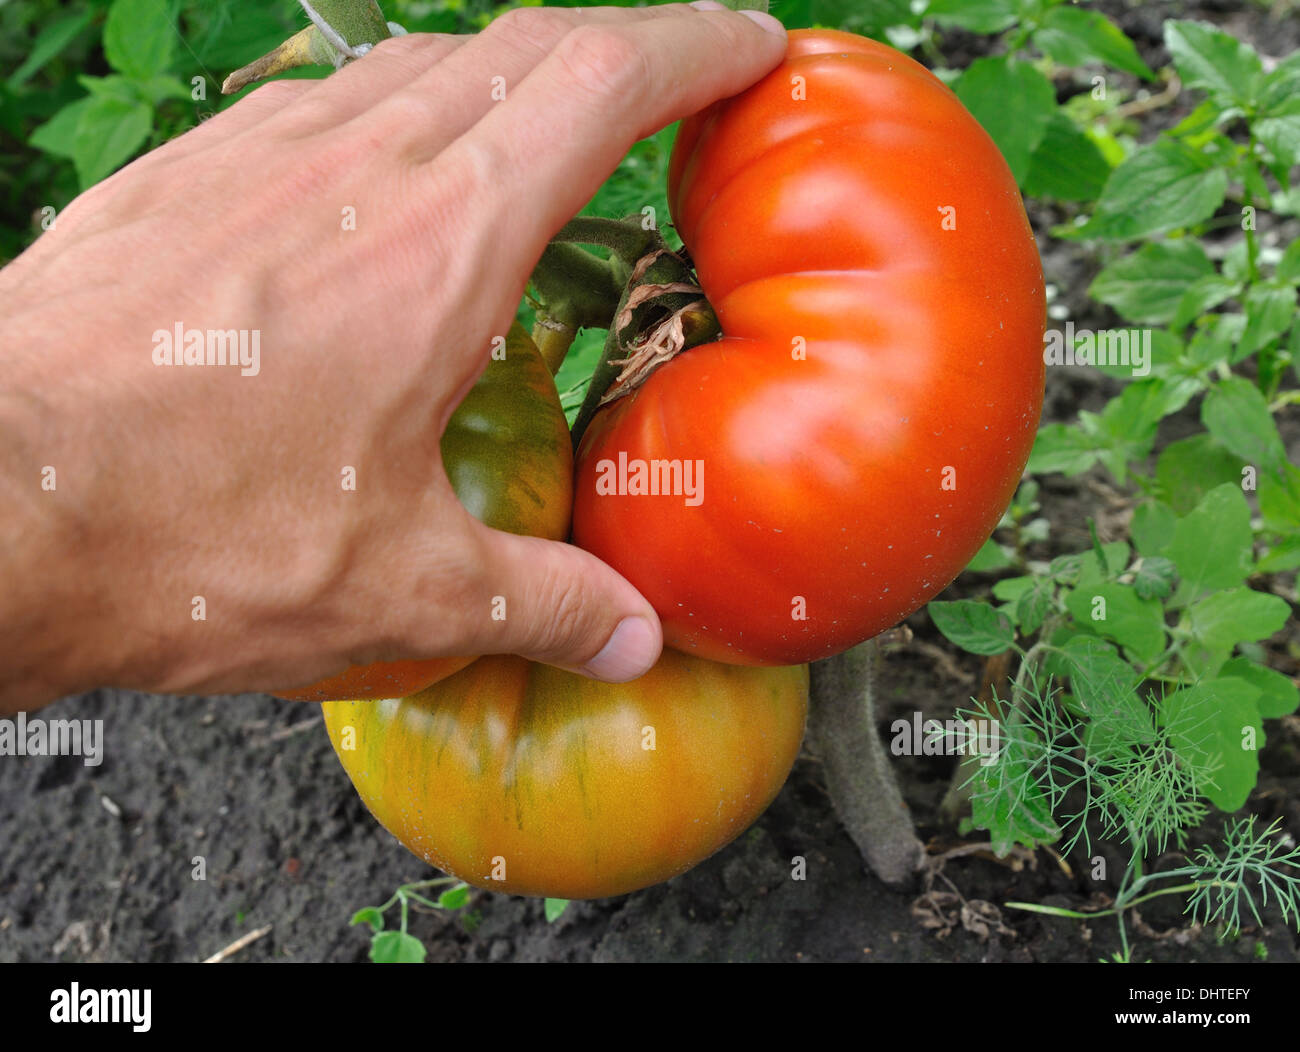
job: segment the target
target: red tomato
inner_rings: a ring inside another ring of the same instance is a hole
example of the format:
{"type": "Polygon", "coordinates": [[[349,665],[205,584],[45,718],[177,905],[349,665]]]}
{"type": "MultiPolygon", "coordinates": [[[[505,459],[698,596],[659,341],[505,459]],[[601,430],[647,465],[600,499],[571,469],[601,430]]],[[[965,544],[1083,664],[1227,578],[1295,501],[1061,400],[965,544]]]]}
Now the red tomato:
{"type": "Polygon", "coordinates": [[[689,350],[657,370],[641,388],[598,413],[581,443],[575,484],[574,541],[620,570],[656,606],[669,645],[722,662],[790,665],[835,654],[901,620],[945,587],[981,547],[1012,497],[1036,433],[1043,392],[1044,289],[1039,258],[1014,180],[992,140],[948,88],[916,62],[886,46],[850,34],[818,30],[792,32],[786,61],[754,87],[683,122],[671,159],[669,198],[675,222],[722,326],[723,339],[689,350]],[[660,495],[636,492],[653,477],[660,495]]]}

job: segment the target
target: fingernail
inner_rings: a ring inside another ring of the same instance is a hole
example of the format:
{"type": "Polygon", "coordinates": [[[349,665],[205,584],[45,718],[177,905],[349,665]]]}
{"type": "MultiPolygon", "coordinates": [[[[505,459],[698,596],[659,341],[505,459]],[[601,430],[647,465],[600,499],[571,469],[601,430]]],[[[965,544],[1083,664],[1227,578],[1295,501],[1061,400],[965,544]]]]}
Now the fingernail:
{"type": "Polygon", "coordinates": [[[719,10],[726,10],[727,8],[716,0],[694,0],[689,6],[698,10],[706,11],[719,10]]]}
{"type": "Polygon", "coordinates": [[[749,18],[766,31],[785,36],[786,30],[780,21],[768,13],[755,10],[746,9],[738,12],[749,18]]]}
{"type": "Polygon", "coordinates": [[[610,682],[625,682],[641,676],[651,668],[657,659],[657,634],[643,617],[629,616],[621,620],[605,645],[597,655],[583,667],[583,671],[596,678],[610,682]]]}

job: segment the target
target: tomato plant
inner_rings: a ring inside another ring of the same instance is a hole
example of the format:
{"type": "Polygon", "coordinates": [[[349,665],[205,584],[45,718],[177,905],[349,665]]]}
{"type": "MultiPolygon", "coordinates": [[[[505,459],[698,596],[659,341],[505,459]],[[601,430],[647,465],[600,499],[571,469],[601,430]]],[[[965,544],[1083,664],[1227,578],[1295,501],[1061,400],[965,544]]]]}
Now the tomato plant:
{"type": "Polygon", "coordinates": [[[323,706],[331,742],[362,798],[380,822],[412,851],[436,867],[470,883],[513,894],[584,898],[618,895],[668,879],[704,859],[742,832],[774,798],[796,757],[804,729],[808,681],[807,668],[747,668],[713,663],[668,650],[648,674],[628,684],[605,684],[513,656],[487,657],[408,699],[330,702],[323,706]]]}
{"type": "MultiPolygon", "coordinates": [[[[494,359],[450,418],[441,442],[444,467],[458,498],[474,516],[492,528],[561,541],[568,535],[572,488],[572,454],[568,429],[551,374],[527,332],[516,322],[507,336],[504,357],[494,359]]],[[[469,665],[474,657],[452,657],[421,661],[381,662],[352,668],[308,687],[276,692],[286,699],[319,701],[343,698],[389,698],[413,693],[469,665]]]]}
{"type": "Polygon", "coordinates": [[[844,32],[792,31],[785,63],[752,88],[683,122],[670,160],[669,199],[672,215],[725,335],[663,364],[642,386],[596,414],[580,445],[575,487],[574,540],[619,570],[656,606],[669,645],[716,661],[789,665],[834,654],[900,621],[949,584],[986,540],[1012,497],[1034,440],[1043,394],[1044,290],[1039,258],[1014,179],[994,143],[951,91],[922,66],[892,48],[844,32]],[[697,493],[685,493],[681,481],[692,468],[697,493]]]}

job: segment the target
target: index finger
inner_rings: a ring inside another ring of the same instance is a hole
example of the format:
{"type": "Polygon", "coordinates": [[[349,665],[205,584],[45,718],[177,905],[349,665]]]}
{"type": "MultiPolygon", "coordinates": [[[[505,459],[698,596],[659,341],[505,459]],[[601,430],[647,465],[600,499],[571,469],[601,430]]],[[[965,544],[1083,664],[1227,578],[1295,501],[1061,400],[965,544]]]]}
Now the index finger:
{"type": "Polygon", "coordinates": [[[593,23],[572,29],[507,97],[446,149],[429,167],[431,177],[446,178],[447,167],[464,165],[478,176],[467,208],[499,216],[501,199],[522,204],[508,216],[511,240],[539,256],[548,239],[586,203],[636,141],[714,101],[739,93],[777,66],[786,52],[785,29],[771,16],[674,5],[673,16],[626,23],[593,23]]]}

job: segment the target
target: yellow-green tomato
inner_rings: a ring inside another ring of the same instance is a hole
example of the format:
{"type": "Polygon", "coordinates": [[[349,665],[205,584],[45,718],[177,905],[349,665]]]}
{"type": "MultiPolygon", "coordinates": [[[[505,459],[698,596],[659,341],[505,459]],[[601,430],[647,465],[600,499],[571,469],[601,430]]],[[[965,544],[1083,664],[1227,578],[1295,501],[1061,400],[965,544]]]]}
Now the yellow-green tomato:
{"type": "Polygon", "coordinates": [[[323,705],[330,739],[361,797],[383,826],[425,861],[476,886],[507,893],[574,899],[619,895],[668,879],[711,855],[749,826],[774,798],[794,763],[804,730],[808,690],[807,666],[767,668],[724,665],[666,650],[655,668],[633,683],[606,684],[512,656],[486,657],[408,699],[336,701],[323,705]]]}

